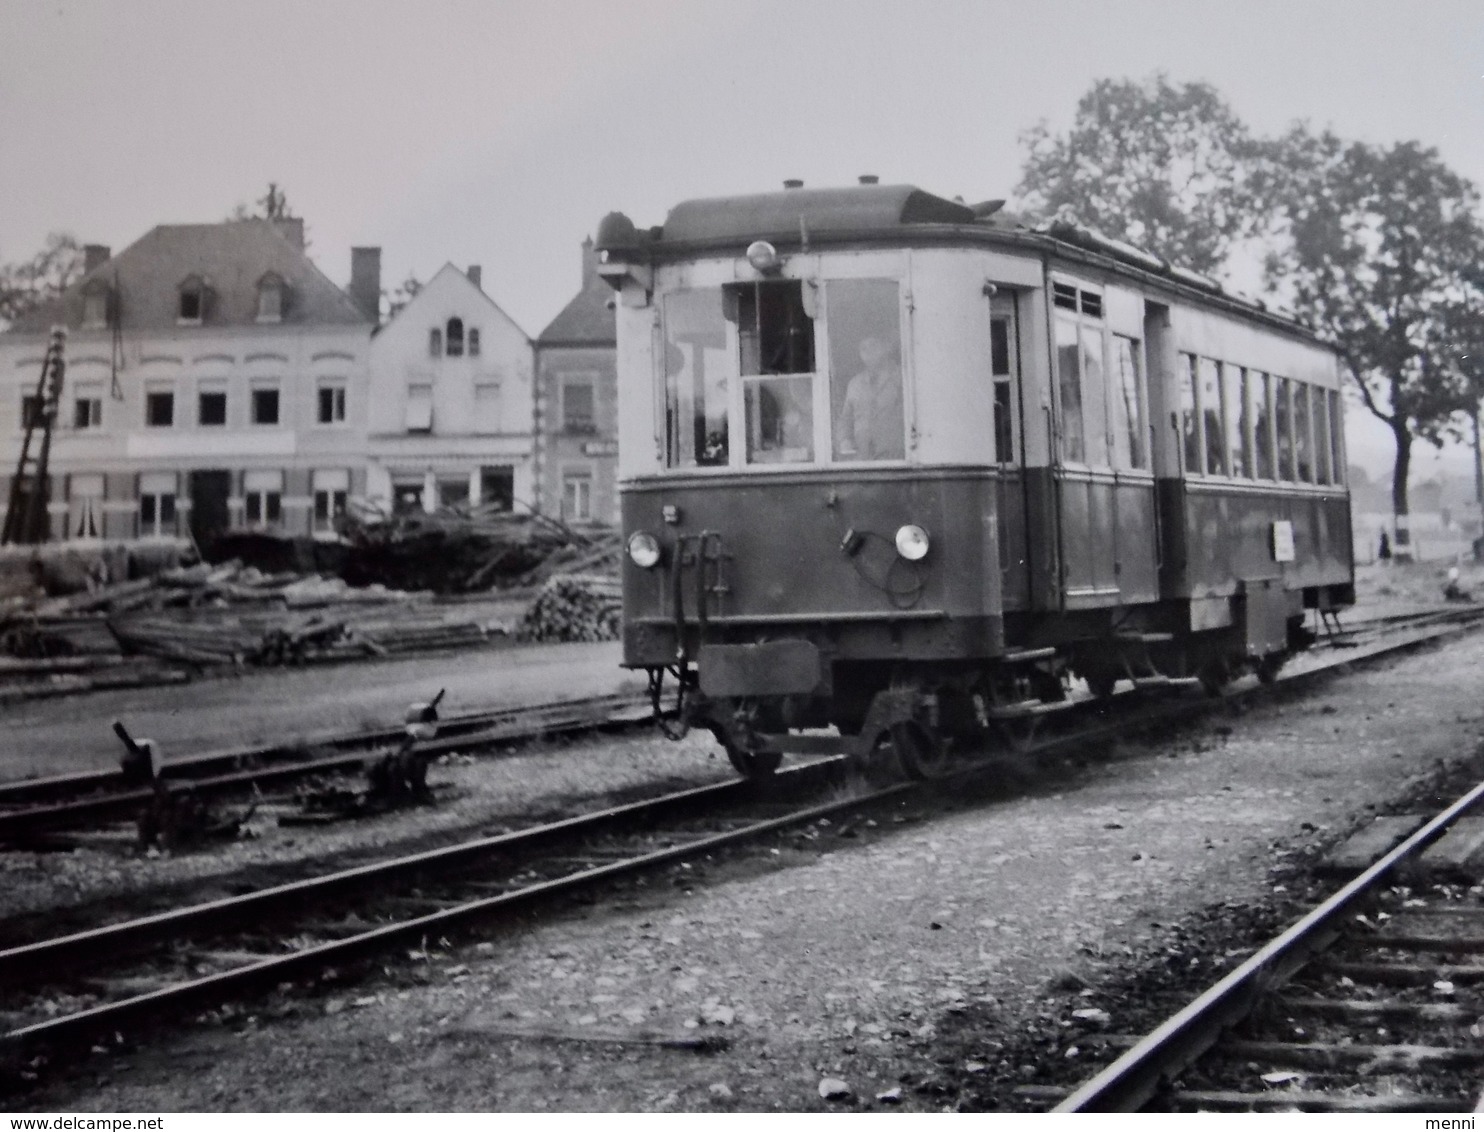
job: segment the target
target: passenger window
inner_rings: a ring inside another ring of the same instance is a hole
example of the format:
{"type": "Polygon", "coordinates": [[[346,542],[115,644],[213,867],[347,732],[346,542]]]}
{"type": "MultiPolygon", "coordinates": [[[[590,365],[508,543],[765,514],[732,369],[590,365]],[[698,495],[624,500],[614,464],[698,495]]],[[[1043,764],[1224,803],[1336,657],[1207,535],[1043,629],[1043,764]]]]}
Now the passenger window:
{"type": "Polygon", "coordinates": [[[1058,313],[1055,324],[1059,390],[1061,409],[1061,454],[1064,461],[1082,464],[1086,459],[1081,398],[1081,351],[1079,337],[1079,326],[1075,318],[1058,313]]]}
{"type": "Polygon", "coordinates": [[[899,460],[905,458],[905,424],[900,327],[901,321],[899,287],[894,279],[829,280],[826,284],[826,308],[830,365],[830,398],[833,423],[833,453],[836,460],[899,460]]]}
{"type": "Polygon", "coordinates": [[[1084,434],[1087,464],[1100,467],[1110,466],[1109,453],[1105,371],[1103,355],[1103,335],[1101,326],[1089,326],[1084,322],[1080,328],[1082,399],[1084,418],[1084,434]]]}
{"type": "Polygon", "coordinates": [[[1331,390],[1327,395],[1328,406],[1329,440],[1331,452],[1332,472],[1332,482],[1342,486],[1347,480],[1347,469],[1343,454],[1343,421],[1339,393],[1331,390]]]}
{"type": "Polygon", "coordinates": [[[1196,357],[1192,354],[1181,354],[1179,378],[1180,425],[1183,447],[1185,474],[1200,474],[1202,467],[1198,421],[1196,410],[1196,357]]]}
{"type": "Polygon", "coordinates": [[[739,369],[743,382],[745,457],[748,463],[812,462],[813,458],[813,391],[815,364],[815,322],[805,305],[804,284],[799,281],[767,281],[729,288],[727,293],[738,328],[739,369]]]}
{"type": "Polygon", "coordinates": [[[1245,391],[1248,375],[1244,368],[1225,364],[1222,368],[1223,374],[1223,389],[1227,430],[1229,470],[1233,477],[1252,478],[1251,448],[1251,423],[1246,411],[1247,399],[1245,391]]]}
{"type": "Polygon", "coordinates": [[[1293,460],[1294,453],[1289,396],[1290,381],[1286,378],[1274,376],[1274,407],[1277,441],[1278,469],[1278,479],[1285,481],[1294,481],[1293,460]]]}
{"type": "Polygon", "coordinates": [[[1138,340],[1119,335],[1113,335],[1113,367],[1109,383],[1113,466],[1120,469],[1143,469],[1148,467],[1143,437],[1144,433],[1139,362],[1140,344],[1138,340]]]}
{"type": "Polygon", "coordinates": [[[1205,472],[1211,475],[1221,475],[1226,473],[1225,463],[1226,445],[1222,416],[1221,375],[1219,363],[1209,358],[1200,358],[1198,364],[1198,390],[1197,394],[1203,422],[1204,436],[1205,472]]]}
{"type": "Polygon", "coordinates": [[[666,295],[663,302],[666,460],[669,467],[716,466],[728,464],[727,372],[726,335],[722,291],[715,289],[676,292],[666,295]]]}
{"type": "Polygon", "coordinates": [[[1272,432],[1268,375],[1255,371],[1248,371],[1246,384],[1247,418],[1251,423],[1254,461],[1252,467],[1254,476],[1261,479],[1274,480],[1272,432]]]}
{"type": "Polygon", "coordinates": [[[1313,424],[1316,482],[1320,484],[1330,484],[1331,478],[1328,408],[1326,392],[1315,387],[1311,392],[1313,424]]]}
{"type": "Polygon", "coordinates": [[[1314,482],[1313,446],[1309,400],[1310,387],[1306,384],[1295,381],[1293,385],[1294,400],[1293,419],[1297,465],[1297,478],[1303,482],[1314,482]]]}
{"type": "Polygon", "coordinates": [[[991,371],[993,386],[993,421],[994,459],[998,464],[1015,463],[1013,408],[1013,375],[1011,363],[1011,318],[995,315],[990,320],[991,371]]]}

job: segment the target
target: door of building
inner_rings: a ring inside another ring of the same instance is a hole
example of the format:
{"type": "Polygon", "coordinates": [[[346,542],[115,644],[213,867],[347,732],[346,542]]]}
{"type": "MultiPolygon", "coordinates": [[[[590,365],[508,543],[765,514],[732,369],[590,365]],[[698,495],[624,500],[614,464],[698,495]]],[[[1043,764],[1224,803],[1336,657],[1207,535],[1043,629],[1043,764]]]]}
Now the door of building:
{"type": "Polygon", "coordinates": [[[189,485],[191,505],[190,526],[193,537],[204,553],[209,553],[209,548],[230,526],[229,500],[231,493],[231,474],[229,470],[211,469],[190,472],[189,485]]]}

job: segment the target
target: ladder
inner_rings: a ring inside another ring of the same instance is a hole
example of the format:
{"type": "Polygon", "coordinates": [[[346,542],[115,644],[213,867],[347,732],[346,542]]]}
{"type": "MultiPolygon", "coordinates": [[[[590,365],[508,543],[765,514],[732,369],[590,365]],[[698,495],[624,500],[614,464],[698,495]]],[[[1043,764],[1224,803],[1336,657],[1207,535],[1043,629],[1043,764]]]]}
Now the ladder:
{"type": "Polygon", "coordinates": [[[0,544],[37,544],[45,541],[48,533],[48,464],[53,429],[60,405],[65,367],[64,354],[66,331],[63,327],[53,327],[34,395],[23,402],[25,433],[15,474],[12,480],[4,525],[0,532],[0,544]],[[38,452],[33,457],[32,448],[38,429],[41,433],[38,452]]]}

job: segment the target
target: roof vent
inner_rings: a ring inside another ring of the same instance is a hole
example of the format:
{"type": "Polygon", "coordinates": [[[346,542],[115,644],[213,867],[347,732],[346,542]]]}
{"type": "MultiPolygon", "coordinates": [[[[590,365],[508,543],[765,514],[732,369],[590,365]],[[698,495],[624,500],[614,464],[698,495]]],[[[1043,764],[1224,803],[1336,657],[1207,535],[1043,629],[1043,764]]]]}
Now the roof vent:
{"type": "Polygon", "coordinates": [[[785,190],[798,189],[803,187],[804,183],[801,179],[788,179],[783,182],[785,190]]]}
{"type": "Polygon", "coordinates": [[[879,176],[872,174],[859,175],[859,184],[864,185],[875,185],[879,183],[879,176]]]}

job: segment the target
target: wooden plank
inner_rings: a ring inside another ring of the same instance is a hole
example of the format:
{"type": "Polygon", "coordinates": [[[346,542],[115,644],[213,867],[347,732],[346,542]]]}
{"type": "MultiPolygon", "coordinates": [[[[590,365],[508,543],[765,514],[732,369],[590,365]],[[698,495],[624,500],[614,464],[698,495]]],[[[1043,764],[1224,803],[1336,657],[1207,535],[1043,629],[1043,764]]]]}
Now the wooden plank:
{"type": "Polygon", "coordinates": [[[1352,835],[1333,850],[1317,866],[1324,871],[1348,874],[1361,872],[1420,828],[1428,818],[1424,815],[1381,816],[1352,835]]]}

